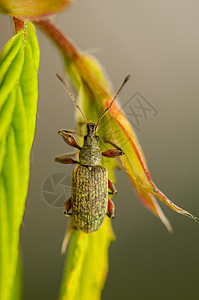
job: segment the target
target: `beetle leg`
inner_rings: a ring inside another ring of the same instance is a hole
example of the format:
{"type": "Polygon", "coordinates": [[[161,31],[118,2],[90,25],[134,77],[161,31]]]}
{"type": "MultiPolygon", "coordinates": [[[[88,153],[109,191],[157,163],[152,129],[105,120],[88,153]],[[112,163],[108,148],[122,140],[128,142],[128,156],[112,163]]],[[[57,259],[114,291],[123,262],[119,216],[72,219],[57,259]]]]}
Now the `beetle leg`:
{"type": "Polygon", "coordinates": [[[73,213],[69,213],[69,209],[70,210],[72,206],[71,197],[70,197],[65,201],[64,206],[64,211],[63,211],[66,216],[71,216],[72,214],[73,213]]]}
{"type": "Polygon", "coordinates": [[[81,148],[76,142],[75,138],[71,135],[69,133],[68,134],[66,130],[59,130],[58,133],[61,137],[62,135],[63,140],[69,145],[72,147],[74,147],[80,150],[81,150],[81,148]]]}
{"type": "Polygon", "coordinates": [[[118,146],[112,142],[110,141],[106,141],[106,140],[103,142],[111,144],[114,148],[115,147],[114,149],[110,149],[102,153],[102,155],[106,157],[113,158],[117,156],[121,156],[125,154],[124,153],[122,149],[118,146]]]}
{"type": "Polygon", "coordinates": [[[114,204],[109,198],[108,201],[107,214],[110,219],[115,218],[114,212],[115,206],[114,208],[114,204]]]}
{"type": "Polygon", "coordinates": [[[115,157],[124,155],[124,152],[120,150],[116,149],[110,149],[104,152],[102,152],[102,155],[106,157],[113,158],[115,157]]]}
{"type": "Polygon", "coordinates": [[[108,180],[108,188],[112,191],[113,195],[116,195],[117,194],[117,190],[115,186],[111,180],[109,178],[108,180]]]}
{"type": "Polygon", "coordinates": [[[62,156],[56,157],[55,156],[55,161],[60,163],[67,164],[78,164],[79,162],[74,160],[71,158],[67,156],[67,154],[62,156]]]}

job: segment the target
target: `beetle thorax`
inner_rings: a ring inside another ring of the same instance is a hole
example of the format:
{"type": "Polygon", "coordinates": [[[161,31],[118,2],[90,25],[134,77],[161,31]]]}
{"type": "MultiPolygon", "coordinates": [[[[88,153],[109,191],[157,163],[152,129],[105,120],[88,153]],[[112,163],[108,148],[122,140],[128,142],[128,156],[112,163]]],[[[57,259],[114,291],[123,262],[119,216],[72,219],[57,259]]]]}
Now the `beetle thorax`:
{"type": "Polygon", "coordinates": [[[101,163],[101,152],[99,148],[99,137],[96,135],[97,125],[94,123],[89,122],[87,125],[87,135],[84,136],[84,143],[82,149],[80,150],[79,157],[79,161],[80,165],[90,166],[94,166],[102,164],[101,163]]]}

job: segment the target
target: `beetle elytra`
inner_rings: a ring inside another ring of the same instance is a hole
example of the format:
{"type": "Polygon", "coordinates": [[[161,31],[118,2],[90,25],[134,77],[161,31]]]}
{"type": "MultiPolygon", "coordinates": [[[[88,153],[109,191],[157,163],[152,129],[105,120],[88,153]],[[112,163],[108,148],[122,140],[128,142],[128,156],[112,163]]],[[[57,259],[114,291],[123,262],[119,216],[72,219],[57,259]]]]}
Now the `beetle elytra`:
{"type": "Polygon", "coordinates": [[[109,188],[114,196],[117,192],[117,191],[113,183],[108,178],[108,173],[105,167],[101,165],[101,155],[112,158],[117,156],[124,155],[123,150],[112,142],[110,141],[105,141],[115,147],[104,152],[101,152],[99,146],[99,138],[96,133],[99,123],[104,116],[110,109],[113,103],[125,84],[128,80],[130,76],[128,75],[123,82],[120,88],[111,102],[99,119],[97,123],[88,122],[84,114],[74,98],[68,87],[62,78],[57,74],[58,79],[62,82],[70,97],[83,116],[87,125],[87,133],[84,137],[84,142],[82,148],[78,145],[71,133],[76,133],[70,130],[58,130],[59,134],[67,144],[78,149],[79,151],[79,161],[74,160],[66,154],[55,158],[55,161],[65,164],[78,164],[73,170],[72,179],[72,193],[70,198],[65,201],[64,206],[64,214],[67,216],[71,216],[72,220],[72,224],[75,229],[79,229],[89,233],[93,232],[99,229],[103,222],[106,214],[111,218],[114,218],[114,204],[108,197],[108,190],[109,188]]]}

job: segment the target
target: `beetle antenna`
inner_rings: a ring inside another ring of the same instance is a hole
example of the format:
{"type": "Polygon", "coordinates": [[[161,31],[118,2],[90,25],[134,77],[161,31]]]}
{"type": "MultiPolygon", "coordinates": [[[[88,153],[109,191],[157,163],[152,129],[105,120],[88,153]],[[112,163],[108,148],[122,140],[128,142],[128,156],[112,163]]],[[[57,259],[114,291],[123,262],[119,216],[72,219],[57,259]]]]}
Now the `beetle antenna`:
{"type": "Polygon", "coordinates": [[[88,123],[88,122],[86,118],[86,117],[81,109],[78,104],[71,92],[69,88],[62,77],[58,74],[56,72],[56,75],[60,81],[61,81],[65,88],[69,96],[72,100],[77,108],[78,110],[79,108],[79,110],[84,118],[84,119],[87,125],[88,123]]]}
{"type": "Polygon", "coordinates": [[[124,86],[126,83],[130,78],[130,74],[128,75],[127,75],[122,84],[118,90],[110,104],[103,113],[99,119],[97,123],[97,127],[98,125],[107,112],[109,111],[113,103],[116,99],[124,86]]]}

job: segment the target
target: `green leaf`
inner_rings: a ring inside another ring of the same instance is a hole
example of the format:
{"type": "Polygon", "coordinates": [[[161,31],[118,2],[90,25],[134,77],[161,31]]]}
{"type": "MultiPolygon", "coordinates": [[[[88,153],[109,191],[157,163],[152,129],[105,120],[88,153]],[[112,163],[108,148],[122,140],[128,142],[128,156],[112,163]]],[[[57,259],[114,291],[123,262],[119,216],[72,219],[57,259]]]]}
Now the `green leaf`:
{"type": "Polygon", "coordinates": [[[108,267],[108,250],[110,243],[114,237],[110,226],[110,221],[106,218],[101,228],[96,232],[89,234],[79,231],[74,232],[71,239],[69,253],[68,252],[66,267],[63,279],[60,296],[59,300],[84,300],[82,299],[91,300],[96,300],[100,299],[101,292],[103,288],[107,273],[108,267]]]}
{"type": "MultiPolygon", "coordinates": [[[[177,212],[190,217],[196,220],[194,216],[176,205],[164,195],[152,182],[142,150],[131,126],[124,114],[116,103],[114,102],[108,114],[105,115],[98,127],[98,134],[100,138],[100,147],[101,151],[107,149],[102,140],[109,140],[114,143],[123,148],[125,155],[119,157],[121,164],[132,183],[138,195],[145,206],[158,216],[167,228],[169,232],[173,232],[171,226],[158,204],[155,197],[159,199],[164,203],[177,212]]],[[[101,68],[95,59],[85,54],[81,55],[70,41],[49,21],[42,20],[35,23],[47,33],[48,33],[60,49],[65,59],[66,70],[71,80],[78,91],[78,102],[84,113],[88,121],[96,122],[109,105],[113,95],[107,80],[104,75],[101,68]]],[[[103,261],[102,265],[95,266],[92,252],[94,240],[93,235],[97,240],[101,230],[108,224],[111,225],[108,219],[97,232],[88,234],[86,238],[82,238],[82,234],[78,233],[77,231],[73,233],[69,249],[69,253],[63,279],[60,296],[60,300],[67,299],[79,300],[84,299],[96,299],[100,299],[100,293],[106,277],[107,269],[103,266],[108,265],[106,261],[108,250],[97,251],[98,261],[103,261]],[[96,285],[92,283],[96,277],[101,279],[101,284],[96,285]],[[106,269],[104,277],[97,276],[102,273],[104,269],[106,269]],[[85,268],[89,264],[91,265],[91,269],[85,268]],[[91,242],[87,248],[88,241],[91,242]],[[86,279],[87,284],[83,285],[86,279]],[[95,292],[92,290],[95,285],[95,292]]],[[[114,170],[118,165],[114,159],[103,158],[101,163],[108,169],[109,177],[114,183],[114,170]]],[[[80,125],[85,123],[83,116],[76,109],[77,123],[77,128],[81,133],[85,133],[85,126],[80,125]],[[80,130],[84,127],[84,131],[80,130]]],[[[101,240],[98,244],[99,249],[102,242],[109,244],[111,232],[110,227],[105,230],[101,240]]],[[[65,249],[66,241],[68,242],[69,230],[63,244],[65,249]]]]}
{"type": "MultiPolygon", "coordinates": [[[[20,229],[25,207],[25,201],[27,196],[30,167],[30,152],[34,136],[38,95],[38,78],[39,56],[39,49],[36,35],[32,23],[26,22],[24,26],[24,30],[19,32],[8,42],[2,51],[0,58],[0,126],[1,130],[0,135],[0,216],[0,300],[17,299],[15,298],[10,298],[15,280],[19,251],[19,239],[20,229]]],[[[17,290],[16,283],[14,289],[17,290]]]]}
{"type": "Polygon", "coordinates": [[[22,266],[21,255],[19,252],[19,256],[17,264],[16,275],[15,273],[14,283],[11,291],[10,300],[18,300],[22,299],[22,294],[23,288],[22,283],[23,285],[22,274],[22,266]]]}
{"type": "MultiPolygon", "coordinates": [[[[79,300],[88,299],[99,300],[102,289],[106,278],[108,267],[108,251],[109,245],[113,237],[111,227],[110,221],[107,217],[101,228],[96,232],[89,234],[77,231],[72,234],[71,242],[69,246],[69,251],[61,289],[60,300],[79,300]]],[[[110,140],[123,148],[125,155],[121,156],[120,160],[126,172],[131,179],[140,198],[147,207],[162,220],[166,227],[171,232],[171,226],[158,205],[153,195],[152,182],[149,177],[147,167],[144,166],[145,160],[142,151],[126,118],[115,103],[109,112],[102,120],[99,125],[97,133],[100,138],[100,148],[102,152],[109,147],[102,141],[110,140]]],[[[109,104],[111,97],[110,87],[105,77],[99,64],[90,56],[84,55],[76,61],[72,61],[66,58],[66,69],[68,74],[78,91],[78,104],[82,109],[88,121],[96,122],[109,104]],[[97,88],[100,84],[103,88],[97,88]],[[90,81],[86,81],[89,77],[90,81]]],[[[107,168],[110,179],[115,182],[114,169],[118,166],[116,160],[103,157],[102,164],[107,168]]],[[[77,123],[77,131],[85,134],[86,130],[85,122],[80,112],[76,109],[77,123]]],[[[170,200],[165,201],[173,208],[177,208],[170,200]]],[[[155,196],[162,195],[159,191],[155,196]]],[[[82,141],[78,140],[81,146],[82,141]]]]}

